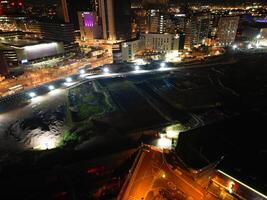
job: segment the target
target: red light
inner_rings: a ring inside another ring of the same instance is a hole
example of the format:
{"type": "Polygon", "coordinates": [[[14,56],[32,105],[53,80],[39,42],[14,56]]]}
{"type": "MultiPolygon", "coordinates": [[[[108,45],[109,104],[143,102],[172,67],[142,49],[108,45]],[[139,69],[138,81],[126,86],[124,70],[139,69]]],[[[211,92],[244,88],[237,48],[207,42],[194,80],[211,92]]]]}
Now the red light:
{"type": "Polygon", "coordinates": [[[67,192],[59,192],[55,194],[55,197],[62,197],[67,195],[67,192]]]}
{"type": "Polygon", "coordinates": [[[104,167],[102,166],[99,167],[91,168],[87,170],[88,175],[89,174],[93,174],[101,172],[104,170],[104,167]]]}

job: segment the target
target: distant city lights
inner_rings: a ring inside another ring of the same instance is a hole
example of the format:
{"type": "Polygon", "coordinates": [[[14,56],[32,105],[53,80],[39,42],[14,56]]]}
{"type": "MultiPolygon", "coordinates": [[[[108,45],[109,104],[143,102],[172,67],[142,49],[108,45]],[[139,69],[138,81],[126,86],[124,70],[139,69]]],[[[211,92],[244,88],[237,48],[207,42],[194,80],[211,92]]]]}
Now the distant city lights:
{"type": "Polygon", "coordinates": [[[165,57],[165,61],[168,62],[181,62],[181,59],[180,54],[178,50],[174,50],[172,51],[171,51],[167,53],[166,53],[165,57]]]}
{"type": "Polygon", "coordinates": [[[144,65],[148,63],[143,60],[145,59],[137,58],[139,59],[135,59],[133,62],[137,65],[144,65]]]}

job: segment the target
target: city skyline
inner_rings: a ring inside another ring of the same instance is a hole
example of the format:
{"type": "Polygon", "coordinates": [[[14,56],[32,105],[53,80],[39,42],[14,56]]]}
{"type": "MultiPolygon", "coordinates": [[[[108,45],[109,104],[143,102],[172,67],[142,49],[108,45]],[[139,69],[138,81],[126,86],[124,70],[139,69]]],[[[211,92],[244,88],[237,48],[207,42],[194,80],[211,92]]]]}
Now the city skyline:
{"type": "Polygon", "coordinates": [[[1,188],[0,199],[74,200],[78,199],[105,200],[154,200],[158,199],[171,200],[177,199],[198,200],[267,200],[267,184],[265,177],[267,167],[266,156],[267,148],[264,131],[267,120],[267,5],[265,1],[201,0],[180,1],[176,0],[9,0],[0,2],[0,184],[1,188]]]}

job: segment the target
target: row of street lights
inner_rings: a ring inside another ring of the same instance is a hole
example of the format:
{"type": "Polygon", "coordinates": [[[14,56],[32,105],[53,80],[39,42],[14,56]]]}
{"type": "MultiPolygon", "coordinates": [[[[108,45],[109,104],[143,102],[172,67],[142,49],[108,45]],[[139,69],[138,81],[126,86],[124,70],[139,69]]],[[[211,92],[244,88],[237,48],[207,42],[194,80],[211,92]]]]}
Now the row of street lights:
{"type": "MultiPolygon", "coordinates": [[[[73,78],[72,77],[68,77],[64,80],[66,81],[63,83],[65,86],[70,86],[72,84],[73,80],[73,78]]],[[[34,91],[30,92],[29,91],[28,95],[31,99],[37,97],[37,96],[36,92],[32,92],[34,91]]],[[[166,63],[161,61],[159,70],[163,70],[166,69],[166,63]]],[[[103,74],[109,74],[111,72],[109,68],[108,67],[104,67],[102,71],[103,71],[103,74]]],[[[133,71],[137,72],[141,70],[141,68],[139,64],[136,64],[135,66],[135,70],[133,71]]],[[[83,69],[82,68],[79,72],[81,78],[82,77],[85,75],[86,71],[83,69]]],[[[56,89],[57,88],[53,85],[49,85],[48,88],[49,91],[52,91],[56,89]]]]}

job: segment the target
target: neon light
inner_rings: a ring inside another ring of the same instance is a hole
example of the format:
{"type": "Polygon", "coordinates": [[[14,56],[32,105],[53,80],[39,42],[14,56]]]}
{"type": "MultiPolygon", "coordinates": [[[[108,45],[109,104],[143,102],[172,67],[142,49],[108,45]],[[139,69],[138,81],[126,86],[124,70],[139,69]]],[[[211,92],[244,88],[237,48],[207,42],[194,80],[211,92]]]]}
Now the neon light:
{"type": "Polygon", "coordinates": [[[86,12],[84,14],[83,12],[84,22],[84,26],[87,27],[93,27],[94,25],[94,18],[92,13],[86,12]]]}
{"type": "Polygon", "coordinates": [[[256,22],[263,23],[267,23],[267,19],[259,19],[261,20],[256,20],[256,22]]]}

